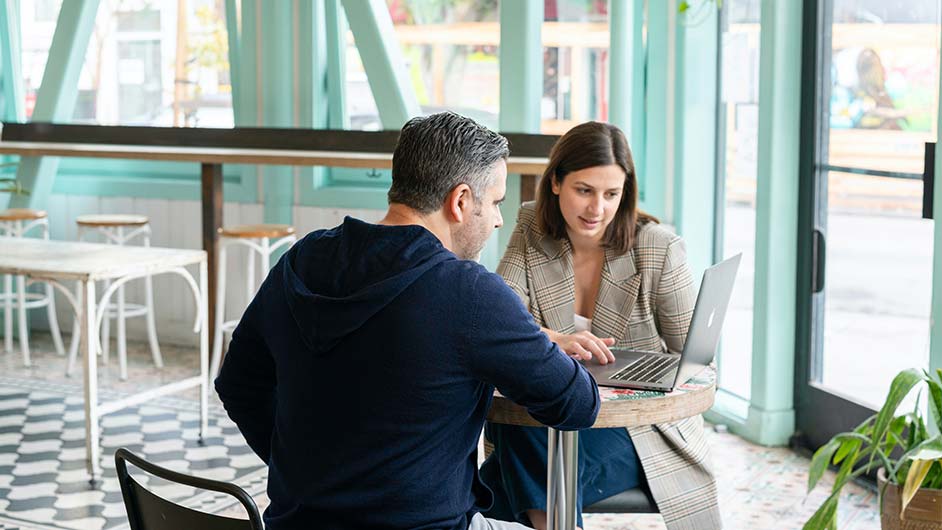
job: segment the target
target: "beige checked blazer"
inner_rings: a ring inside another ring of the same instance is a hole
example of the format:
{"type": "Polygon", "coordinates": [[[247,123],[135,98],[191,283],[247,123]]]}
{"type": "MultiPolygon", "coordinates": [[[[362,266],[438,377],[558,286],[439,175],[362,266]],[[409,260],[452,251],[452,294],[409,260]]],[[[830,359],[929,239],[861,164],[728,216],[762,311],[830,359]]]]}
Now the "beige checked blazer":
{"type": "MultiPolygon", "coordinates": [[[[592,333],[599,337],[614,337],[616,348],[680,353],[692,315],[696,296],[683,240],[662,226],[650,222],[639,230],[634,248],[621,257],[607,249],[592,324],[592,333]]],[[[650,489],[669,530],[708,530],[722,528],[718,505],[716,484],[709,461],[709,449],[705,440],[702,417],[698,415],[673,424],[651,425],[627,429],[641,461],[650,489]]],[[[574,281],[571,246],[568,240],[556,240],[542,233],[536,220],[533,202],[522,204],[515,229],[497,271],[524,302],[539,325],[563,333],[574,333],[574,281]]]]}

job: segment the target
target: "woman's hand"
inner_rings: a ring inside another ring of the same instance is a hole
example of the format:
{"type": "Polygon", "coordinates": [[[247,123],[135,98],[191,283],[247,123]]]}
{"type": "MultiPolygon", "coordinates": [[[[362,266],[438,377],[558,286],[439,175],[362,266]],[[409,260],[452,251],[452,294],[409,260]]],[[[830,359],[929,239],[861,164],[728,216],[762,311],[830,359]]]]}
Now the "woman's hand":
{"type": "Polygon", "coordinates": [[[588,360],[594,357],[602,365],[615,361],[614,356],[609,349],[615,342],[614,338],[600,338],[587,331],[582,331],[572,334],[563,334],[543,328],[543,331],[567,354],[574,358],[588,360]]]}

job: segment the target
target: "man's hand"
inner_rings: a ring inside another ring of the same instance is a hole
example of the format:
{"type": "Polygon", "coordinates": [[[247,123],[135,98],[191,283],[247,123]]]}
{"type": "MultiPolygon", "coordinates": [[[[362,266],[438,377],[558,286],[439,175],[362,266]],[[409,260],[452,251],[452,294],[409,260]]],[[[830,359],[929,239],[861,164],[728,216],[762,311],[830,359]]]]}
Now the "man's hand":
{"type": "Polygon", "coordinates": [[[614,338],[600,338],[587,331],[582,331],[572,334],[559,333],[543,328],[552,341],[556,343],[564,352],[574,358],[585,360],[594,358],[602,365],[615,361],[614,356],[608,348],[616,343],[614,338]]]}

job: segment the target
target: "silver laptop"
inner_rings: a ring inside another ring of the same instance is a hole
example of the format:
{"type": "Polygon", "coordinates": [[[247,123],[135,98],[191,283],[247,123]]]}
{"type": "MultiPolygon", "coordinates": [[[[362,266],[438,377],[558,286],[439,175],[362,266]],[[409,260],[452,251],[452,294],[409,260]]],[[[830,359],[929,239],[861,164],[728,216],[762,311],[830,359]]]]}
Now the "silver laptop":
{"type": "Polygon", "coordinates": [[[583,361],[583,365],[593,376],[599,386],[639,389],[643,390],[672,391],[676,385],[684,383],[697,374],[713,360],[720,336],[722,326],[728,307],[735,278],[742,254],[738,254],[705,270],[683,350],[680,355],[666,353],[611,349],[616,361],[602,366],[595,359],[583,361]]]}

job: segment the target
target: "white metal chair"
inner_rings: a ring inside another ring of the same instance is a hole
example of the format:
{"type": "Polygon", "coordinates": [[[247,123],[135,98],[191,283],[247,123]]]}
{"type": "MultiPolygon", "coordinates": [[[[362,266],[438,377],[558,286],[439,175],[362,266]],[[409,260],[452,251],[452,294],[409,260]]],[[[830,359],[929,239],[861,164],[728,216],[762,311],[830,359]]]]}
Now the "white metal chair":
{"type": "MultiPolygon", "coordinates": [[[[107,363],[110,349],[110,320],[115,318],[117,329],[117,343],[120,379],[127,380],[126,318],[146,316],[148,339],[154,363],[157,368],[163,368],[163,363],[157,336],[153,305],[153,284],[151,276],[145,276],[144,280],[145,286],[145,300],[143,304],[129,303],[125,300],[124,286],[118,287],[115,303],[109,303],[105,310],[101,333],[101,350],[103,362],[107,363]]],[[[151,231],[148,217],[141,215],[109,214],[78,215],[76,222],[78,227],[77,240],[82,241],[88,233],[98,233],[107,244],[123,245],[136,238],[140,238],[143,246],[149,247],[151,231]]],[[[71,375],[76,362],[77,352],[77,342],[73,341],[70,350],[67,374],[71,375]]]]}
{"type": "Polygon", "coordinates": [[[218,274],[214,333],[210,369],[211,378],[217,374],[221,358],[224,333],[233,331],[239,322],[239,318],[232,320],[224,321],[226,283],[226,266],[227,248],[234,245],[242,245],[248,248],[246,267],[246,304],[252,300],[270,265],[270,257],[276,251],[296,241],[295,228],[289,225],[267,224],[223,227],[219,229],[220,239],[218,263],[218,274]],[[259,259],[261,275],[256,274],[255,259],[259,259]]]}
{"type": "MultiPolygon", "coordinates": [[[[8,352],[13,352],[13,310],[17,308],[20,345],[24,365],[28,368],[31,364],[28,336],[27,310],[46,307],[50,329],[56,350],[62,356],[65,352],[56,315],[54,291],[53,286],[46,284],[45,293],[30,293],[26,291],[27,282],[24,276],[4,275],[3,290],[0,294],[4,311],[4,349],[8,352]],[[16,284],[16,292],[13,291],[14,277],[16,284]]],[[[32,230],[38,228],[42,239],[49,240],[49,226],[47,212],[40,210],[17,208],[0,211],[0,235],[12,237],[24,237],[32,230]]]]}

